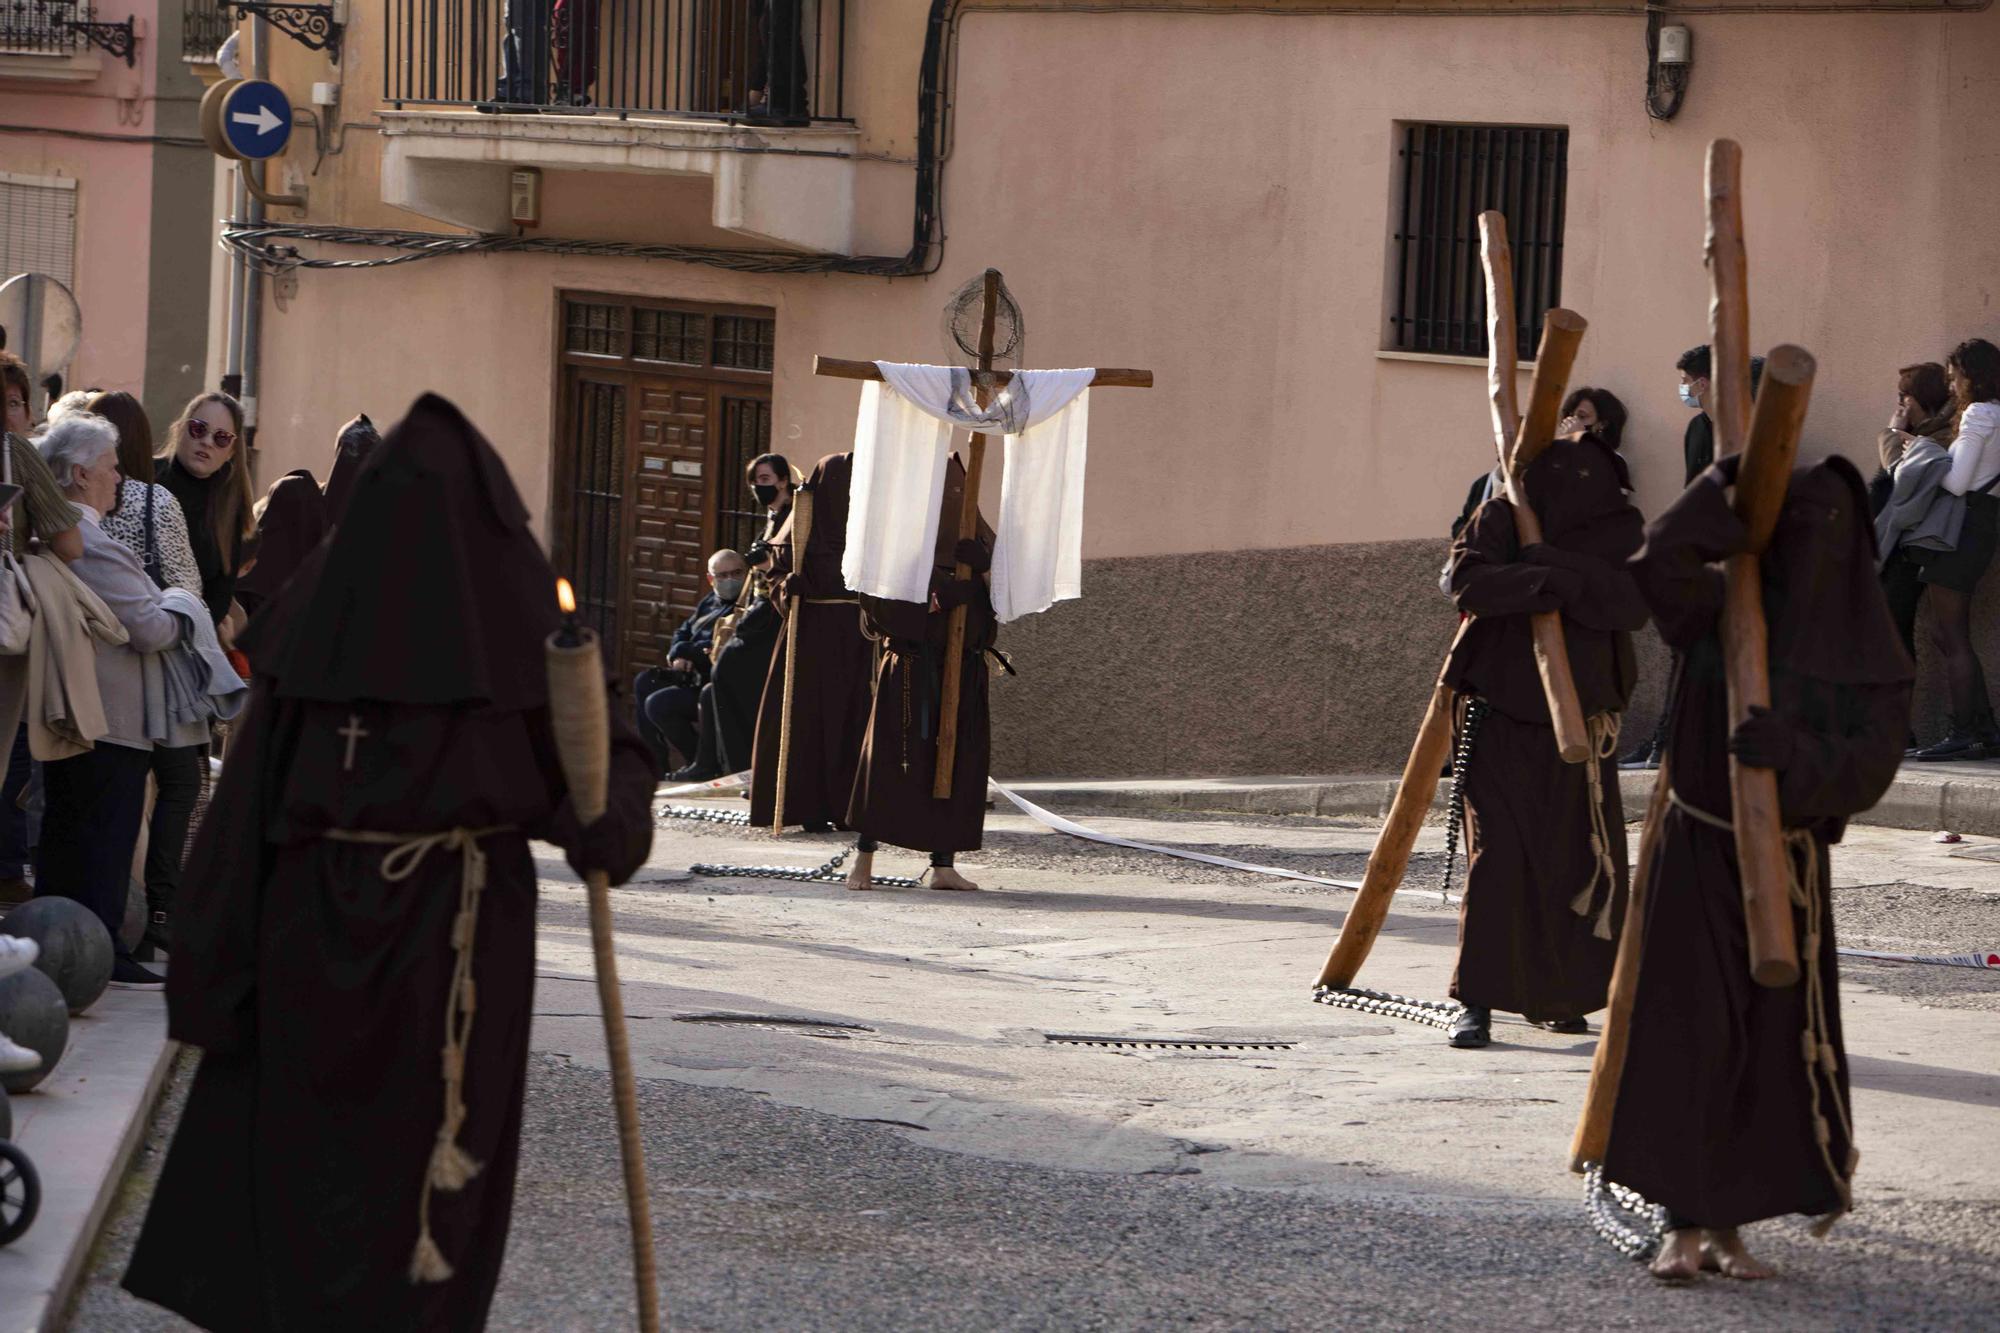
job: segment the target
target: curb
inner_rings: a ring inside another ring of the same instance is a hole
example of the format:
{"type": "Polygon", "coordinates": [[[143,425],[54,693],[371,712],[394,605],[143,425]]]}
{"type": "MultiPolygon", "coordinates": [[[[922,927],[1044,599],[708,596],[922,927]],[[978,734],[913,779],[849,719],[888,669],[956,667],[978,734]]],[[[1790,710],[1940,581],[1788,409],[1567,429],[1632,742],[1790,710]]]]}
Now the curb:
{"type": "Polygon", "coordinates": [[[43,1184],[42,1210],[27,1234],[0,1253],[0,1333],[56,1333],[63,1325],[94,1246],[153,1114],[179,1046],[166,1038],[164,1004],[152,993],[108,991],[86,1015],[73,1020],[70,1049],[41,1088],[15,1098],[16,1141],[34,1160],[43,1184]]]}
{"type": "MultiPolygon", "coordinates": [[[[1008,784],[1040,804],[1053,809],[1156,811],[1384,819],[1399,781],[1394,777],[1365,775],[1348,778],[1141,782],[1029,781],[1008,784]]],[[[1915,830],[1947,829],[1977,836],[2000,837],[2000,766],[1995,766],[1991,777],[1948,771],[1902,770],[1874,808],[1851,821],[1858,824],[1915,830]]],[[[1652,793],[1654,772],[1625,770],[1618,777],[1627,819],[1640,818],[1652,793]]],[[[1434,817],[1441,818],[1449,800],[1450,782],[1443,779],[1431,804],[1434,817]]]]}

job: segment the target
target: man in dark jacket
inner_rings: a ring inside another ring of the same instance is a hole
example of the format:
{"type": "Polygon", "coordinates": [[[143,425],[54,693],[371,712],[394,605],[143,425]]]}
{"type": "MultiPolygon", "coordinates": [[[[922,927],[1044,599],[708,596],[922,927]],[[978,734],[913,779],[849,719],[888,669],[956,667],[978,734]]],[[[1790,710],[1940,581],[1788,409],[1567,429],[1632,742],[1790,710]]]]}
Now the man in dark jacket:
{"type": "Polygon", "coordinates": [[[711,672],[711,649],[716,621],[732,609],[748,575],[748,566],[738,552],[724,548],[708,558],[708,591],[671,638],[665,665],[641,671],[635,682],[634,697],[638,702],[638,730],[653,753],[662,777],[693,757],[697,749],[700,694],[711,672]],[[669,745],[683,757],[678,763],[672,759],[669,745]]]}

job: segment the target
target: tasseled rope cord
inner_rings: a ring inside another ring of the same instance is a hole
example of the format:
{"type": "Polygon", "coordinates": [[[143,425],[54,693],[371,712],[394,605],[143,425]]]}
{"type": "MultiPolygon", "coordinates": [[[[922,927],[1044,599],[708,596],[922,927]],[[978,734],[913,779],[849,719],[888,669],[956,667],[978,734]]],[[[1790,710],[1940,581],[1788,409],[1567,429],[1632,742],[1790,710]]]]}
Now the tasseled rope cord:
{"type": "Polygon", "coordinates": [[[1599,939],[1612,938],[1611,919],[1617,892],[1618,868],[1611,854],[1612,839],[1606,814],[1602,762],[1615,754],[1622,723],[1622,714],[1604,712],[1589,717],[1587,727],[1591,742],[1591,755],[1585,764],[1590,807],[1591,845],[1594,859],[1592,877],[1585,887],[1571,900],[1570,909],[1579,916],[1590,917],[1599,884],[1604,885],[1604,901],[1597,911],[1592,933],[1599,939]]]}
{"type": "Polygon", "coordinates": [[[457,1141],[467,1115],[463,1094],[466,1056],[476,1004],[472,966],[479,901],[486,882],[487,860],[479,839],[508,830],[504,825],[482,829],[456,828],[442,833],[413,835],[360,830],[329,829],[322,835],[332,841],[386,846],[379,870],[385,882],[400,883],[411,877],[431,850],[442,847],[459,853],[462,859],[460,903],[453,922],[451,939],[455,959],[445,1018],[445,1039],[441,1054],[444,1089],[443,1116],[422,1186],[418,1208],[419,1233],[409,1269],[412,1283],[436,1283],[450,1280],[454,1271],[430,1232],[430,1205],[433,1189],[453,1191],[463,1188],[481,1168],[457,1141]]]}
{"type": "MultiPolygon", "coordinates": [[[[1827,1002],[1821,973],[1820,950],[1823,912],[1816,842],[1808,828],[1785,829],[1788,893],[1791,904],[1804,910],[1807,928],[1801,950],[1804,964],[1806,1024],[1801,1036],[1801,1052],[1807,1077],[1815,1143],[1840,1201],[1838,1208],[1815,1221],[1810,1231],[1821,1239],[1852,1206],[1851,1175],[1859,1157],[1853,1146],[1852,1116],[1838,1085],[1838,1059],[1830,1041],[1827,1002]],[[1821,1075],[1826,1083],[1826,1100],[1831,1102],[1850,1147],[1846,1173],[1837,1167],[1831,1155],[1831,1127],[1822,1106],[1821,1075]]],[[[1669,801],[1692,819],[1734,835],[1733,823],[1688,804],[1677,792],[1669,791],[1669,801]]]]}
{"type": "Polygon", "coordinates": [[[1460,701],[1458,731],[1452,762],[1452,782],[1446,830],[1446,859],[1440,893],[1444,901],[1449,903],[1455,863],[1465,820],[1464,783],[1477,732],[1488,708],[1484,699],[1465,696],[1460,701]]]}

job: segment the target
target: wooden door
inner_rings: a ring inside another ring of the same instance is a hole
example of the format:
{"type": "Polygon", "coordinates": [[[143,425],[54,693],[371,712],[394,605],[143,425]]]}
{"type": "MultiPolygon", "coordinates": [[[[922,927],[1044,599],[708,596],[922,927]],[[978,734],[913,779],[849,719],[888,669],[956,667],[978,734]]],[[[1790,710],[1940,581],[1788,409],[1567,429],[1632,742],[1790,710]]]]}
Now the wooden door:
{"type": "Polygon", "coordinates": [[[625,661],[639,667],[664,662],[674,630],[705,593],[706,560],[711,551],[710,470],[712,466],[714,387],[695,380],[643,377],[634,384],[632,508],[626,598],[628,610],[621,643],[625,661]]]}

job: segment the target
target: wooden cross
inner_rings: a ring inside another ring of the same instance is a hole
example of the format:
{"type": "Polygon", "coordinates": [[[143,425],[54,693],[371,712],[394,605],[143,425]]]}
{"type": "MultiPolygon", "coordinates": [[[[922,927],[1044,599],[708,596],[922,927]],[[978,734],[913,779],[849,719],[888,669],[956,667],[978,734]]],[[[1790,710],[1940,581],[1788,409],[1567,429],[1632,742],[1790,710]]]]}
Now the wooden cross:
{"type": "MultiPolygon", "coordinates": [[[[963,603],[950,611],[937,745],[933,798],[950,798],[958,734],[958,714],[968,608],[963,603]]],[[[976,399],[980,407],[988,406],[994,389],[1011,381],[1011,372],[992,369],[994,336],[1002,274],[991,267],[983,275],[981,324],[975,380],[976,399]]],[[[965,468],[966,475],[957,527],[958,541],[977,536],[978,506],[987,442],[985,433],[972,433],[965,468]]],[[[845,379],[879,381],[883,378],[876,362],[846,360],[816,356],[814,374],[845,379]]],[[[1091,387],[1153,387],[1153,377],[1149,370],[1097,369],[1090,383],[1091,387]]],[[[962,581],[971,578],[970,566],[958,562],[954,576],[962,581]]]]}
{"type": "Polygon", "coordinates": [[[346,738],[345,760],[343,767],[343,771],[352,771],[354,763],[356,746],[359,740],[372,734],[360,725],[358,714],[351,714],[347,726],[338,730],[337,734],[346,738]]]}
{"type": "MultiPolygon", "coordinates": [[[[1540,523],[1521,486],[1529,464],[1551,444],[1567,382],[1587,323],[1580,314],[1556,307],[1546,313],[1525,419],[1519,415],[1516,394],[1517,345],[1511,255],[1503,215],[1489,210],[1479,217],[1486,279],[1491,410],[1500,468],[1522,546],[1541,540],[1540,523]]],[[[1385,821],[1366,867],[1362,884],[1316,982],[1316,987],[1343,990],[1351,987],[1385,921],[1451,749],[1454,696],[1441,671],[1385,821]]],[[[1559,753],[1568,762],[1596,762],[1574,687],[1559,612],[1531,616],[1536,664],[1543,683],[1559,753]]],[[[1462,637],[1473,620],[1462,619],[1458,633],[1462,637]]]]}

